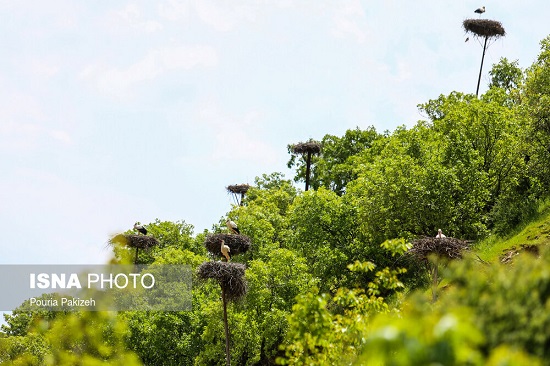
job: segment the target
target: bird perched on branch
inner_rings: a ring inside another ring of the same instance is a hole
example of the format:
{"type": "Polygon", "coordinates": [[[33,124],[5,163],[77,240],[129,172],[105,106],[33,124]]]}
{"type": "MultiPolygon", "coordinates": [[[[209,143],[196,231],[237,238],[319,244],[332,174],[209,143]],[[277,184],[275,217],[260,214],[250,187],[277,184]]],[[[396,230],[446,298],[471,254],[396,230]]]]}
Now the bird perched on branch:
{"type": "Polygon", "coordinates": [[[226,245],[225,244],[224,240],[221,240],[221,251],[224,257],[225,257],[227,262],[231,261],[230,260],[230,247],[226,245]]]}
{"type": "Polygon", "coordinates": [[[147,233],[147,229],[142,225],[138,222],[137,221],[134,225],[134,230],[136,230],[140,233],[144,235],[148,234],[147,233]]]}
{"type": "Polygon", "coordinates": [[[485,12],[485,6],[483,6],[479,8],[474,11],[476,13],[481,15],[481,14],[485,12]]]}
{"type": "Polygon", "coordinates": [[[231,221],[232,220],[227,220],[226,223],[227,226],[232,233],[236,234],[240,234],[240,232],[235,222],[231,221]]]}
{"type": "Polygon", "coordinates": [[[445,238],[447,237],[443,234],[441,229],[438,229],[438,235],[437,233],[436,238],[445,238]]]}

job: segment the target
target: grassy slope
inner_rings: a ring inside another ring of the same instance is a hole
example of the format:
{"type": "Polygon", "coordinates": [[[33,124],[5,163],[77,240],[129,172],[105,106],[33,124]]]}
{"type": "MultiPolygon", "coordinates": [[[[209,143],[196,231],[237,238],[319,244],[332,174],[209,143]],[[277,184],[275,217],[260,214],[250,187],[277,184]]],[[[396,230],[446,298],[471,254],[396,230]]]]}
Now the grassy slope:
{"type": "Polygon", "coordinates": [[[505,237],[492,236],[476,244],[474,250],[479,257],[484,260],[490,262],[498,261],[500,256],[505,252],[512,249],[520,249],[523,244],[530,245],[550,245],[550,202],[542,205],[537,216],[531,221],[522,225],[511,234],[505,237]]]}

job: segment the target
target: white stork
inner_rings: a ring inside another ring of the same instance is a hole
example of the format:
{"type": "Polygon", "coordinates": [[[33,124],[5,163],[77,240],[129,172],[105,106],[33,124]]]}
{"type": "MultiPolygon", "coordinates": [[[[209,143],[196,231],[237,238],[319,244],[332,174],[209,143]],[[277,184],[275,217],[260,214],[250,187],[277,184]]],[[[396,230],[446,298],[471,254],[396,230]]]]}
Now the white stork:
{"type": "Polygon", "coordinates": [[[475,13],[480,14],[480,15],[486,11],[485,8],[485,6],[483,6],[479,8],[474,11],[475,13]]]}
{"type": "Polygon", "coordinates": [[[441,229],[438,229],[438,235],[437,233],[436,238],[445,238],[447,237],[443,234],[441,229]]]}
{"type": "Polygon", "coordinates": [[[236,234],[240,234],[240,232],[235,222],[231,221],[232,220],[227,220],[226,223],[227,226],[232,233],[236,234]]]}
{"type": "Polygon", "coordinates": [[[142,225],[138,222],[137,221],[134,225],[134,230],[136,230],[140,233],[144,235],[148,234],[147,233],[147,229],[142,225]]]}
{"type": "Polygon", "coordinates": [[[221,251],[223,255],[226,259],[227,263],[228,262],[230,261],[230,247],[226,245],[225,244],[224,240],[222,240],[221,243],[221,251]]]}

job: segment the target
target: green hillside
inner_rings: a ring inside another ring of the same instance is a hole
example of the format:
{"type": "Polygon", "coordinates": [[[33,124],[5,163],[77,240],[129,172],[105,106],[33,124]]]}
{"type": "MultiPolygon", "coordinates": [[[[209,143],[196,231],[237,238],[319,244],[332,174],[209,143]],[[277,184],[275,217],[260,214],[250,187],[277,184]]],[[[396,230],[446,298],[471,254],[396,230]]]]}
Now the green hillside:
{"type": "Polygon", "coordinates": [[[529,246],[539,246],[550,245],[550,205],[544,203],[536,216],[530,221],[526,223],[518,225],[513,232],[505,237],[501,237],[497,235],[492,236],[477,243],[474,248],[474,252],[482,259],[489,262],[501,261],[504,257],[512,251],[516,251],[529,250],[529,246]]]}

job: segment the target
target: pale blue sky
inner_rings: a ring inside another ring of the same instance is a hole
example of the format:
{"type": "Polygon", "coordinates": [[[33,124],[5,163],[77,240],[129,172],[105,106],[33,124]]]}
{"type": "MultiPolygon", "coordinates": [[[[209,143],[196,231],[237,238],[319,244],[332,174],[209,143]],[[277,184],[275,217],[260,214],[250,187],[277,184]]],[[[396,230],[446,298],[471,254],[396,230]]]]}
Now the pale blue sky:
{"type": "Polygon", "coordinates": [[[210,227],[229,210],[232,201],[224,186],[253,181],[255,176],[276,171],[286,172],[286,144],[331,134],[342,135],[346,129],[374,125],[380,132],[403,124],[411,126],[422,117],[415,106],[450,91],[475,92],[482,47],[475,39],[465,44],[462,20],[478,16],[472,11],[485,4],[487,18],[501,20],[508,36],[493,43],[487,53],[482,91],[487,83],[487,69],[503,55],[528,67],[539,52],[539,41],[550,33],[548,1],[497,1],[482,3],[473,1],[209,1],[0,1],[0,223],[0,263],[103,263],[109,252],[104,246],[110,235],[131,228],[135,221],[182,220],[194,225],[197,232],[210,227]]]}

